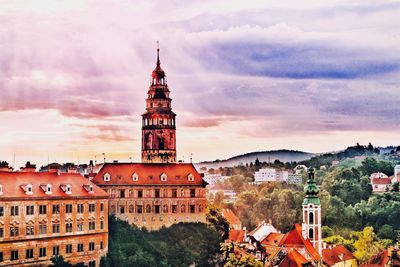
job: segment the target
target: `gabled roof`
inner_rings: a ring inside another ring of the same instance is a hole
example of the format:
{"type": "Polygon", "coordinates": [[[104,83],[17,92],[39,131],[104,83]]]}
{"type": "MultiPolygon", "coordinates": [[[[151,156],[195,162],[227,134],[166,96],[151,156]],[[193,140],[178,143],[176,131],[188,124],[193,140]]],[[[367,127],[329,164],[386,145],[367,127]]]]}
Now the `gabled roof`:
{"type": "Polygon", "coordinates": [[[389,178],[372,178],[371,181],[372,184],[383,184],[390,185],[391,183],[391,179],[389,178]]]}
{"type": "Polygon", "coordinates": [[[308,239],[304,239],[302,235],[302,229],[300,225],[301,224],[295,224],[292,228],[281,240],[279,245],[288,248],[292,247],[298,249],[296,248],[304,247],[304,248],[309,256],[315,261],[317,261],[321,259],[321,257],[317,251],[308,239]]]}
{"type": "Polygon", "coordinates": [[[262,240],[272,232],[277,232],[277,231],[271,223],[267,223],[264,221],[263,221],[250,233],[257,241],[261,241],[262,240]]]}
{"type": "Polygon", "coordinates": [[[263,245],[278,246],[281,240],[284,238],[285,234],[273,232],[272,232],[266,236],[262,241],[261,239],[261,244],[263,245]]]}
{"type": "Polygon", "coordinates": [[[229,232],[229,236],[228,240],[231,241],[235,242],[240,243],[244,241],[245,233],[245,231],[243,230],[230,230],[229,232]]]}
{"type": "Polygon", "coordinates": [[[204,186],[208,184],[202,179],[202,177],[191,163],[171,163],[167,164],[149,163],[104,163],[97,175],[91,180],[98,185],[117,185],[115,184],[139,185],[200,185],[204,186]],[[167,181],[161,181],[160,177],[164,172],[167,176],[167,181]],[[110,181],[105,181],[103,177],[107,172],[110,176],[110,181]],[[138,180],[133,181],[132,176],[135,172],[138,176],[138,180]],[[189,181],[188,177],[189,173],[193,175],[194,179],[193,181],[189,181]]]}
{"type": "Polygon", "coordinates": [[[240,224],[241,226],[241,222],[240,220],[235,214],[232,210],[228,209],[222,209],[222,215],[228,222],[231,226],[240,224]]]}
{"type": "Polygon", "coordinates": [[[327,248],[322,250],[322,254],[323,262],[327,264],[328,266],[332,266],[338,263],[349,260],[354,259],[355,259],[354,255],[342,245],[341,245],[330,248],[327,248]]]}
{"type": "Polygon", "coordinates": [[[90,197],[102,197],[107,198],[108,194],[94,184],[89,181],[79,174],[77,173],[65,173],[31,172],[0,172],[0,183],[3,188],[3,193],[1,196],[2,199],[7,198],[47,198],[45,199],[54,198],[90,197]],[[47,184],[51,185],[51,194],[46,194],[43,189],[43,185],[47,185],[47,184]],[[23,190],[28,184],[32,185],[32,193],[28,194],[23,190]],[[71,185],[71,194],[65,192],[62,187],[67,184],[71,185]],[[93,192],[89,192],[85,187],[93,186],[93,192]]]}
{"type": "Polygon", "coordinates": [[[291,266],[302,267],[307,266],[312,264],[305,258],[296,250],[292,250],[288,253],[287,258],[288,256],[288,261],[285,263],[289,266],[291,266]]]}

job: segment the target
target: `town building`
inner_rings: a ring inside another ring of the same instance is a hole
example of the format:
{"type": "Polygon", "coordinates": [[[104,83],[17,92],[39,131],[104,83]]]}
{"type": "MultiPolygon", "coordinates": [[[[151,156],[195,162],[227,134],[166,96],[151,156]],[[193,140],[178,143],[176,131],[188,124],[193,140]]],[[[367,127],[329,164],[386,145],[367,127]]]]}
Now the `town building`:
{"type": "Polygon", "coordinates": [[[255,172],[254,177],[254,182],[255,184],[259,184],[267,182],[281,182],[279,183],[285,182],[289,184],[302,184],[302,176],[301,172],[293,172],[296,170],[282,170],[271,168],[264,168],[257,171],[255,172]]]}
{"type": "Polygon", "coordinates": [[[167,83],[165,72],[161,68],[159,49],[157,49],[157,56],[156,67],[152,73],[150,85],[146,102],[146,111],[142,116],[142,163],[105,163],[92,168],[97,173],[88,175],[92,181],[108,193],[109,197],[109,213],[131,224],[151,230],[156,230],[164,226],[169,226],[175,223],[184,222],[206,222],[206,182],[191,163],[176,163],[176,140],[175,113],[172,113],[170,93],[167,83]]]}
{"type": "Polygon", "coordinates": [[[356,267],[358,266],[357,261],[353,254],[347,249],[342,245],[338,245],[338,246],[329,247],[322,250],[322,257],[324,265],[328,266],[329,267],[356,267]]]}
{"type": "Polygon", "coordinates": [[[302,184],[303,182],[302,178],[302,174],[294,173],[288,173],[286,182],[289,184],[302,184]]]}
{"type": "Polygon", "coordinates": [[[82,263],[90,267],[99,266],[101,257],[106,255],[108,246],[108,195],[97,186],[80,175],[75,173],[41,172],[34,172],[34,165],[28,164],[18,172],[0,171],[0,266],[36,266],[51,265],[50,259],[54,256],[61,255],[72,264],[82,263]]]}
{"type": "Polygon", "coordinates": [[[392,186],[392,179],[385,174],[381,172],[375,172],[370,175],[370,180],[372,188],[372,191],[375,193],[381,193],[390,191],[390,190],[392,186]]]}
{"type": "Polygon", "coordinates": [[[220,174],[205,174],[203,180],[205,181],[211,186],[217,183],[218,182],[222,182],[230,178],[230,176],[224,176],[220,174]]]}
{"type": "Polygon", "coordinates": [[[206,222],[205,212],[206,204],[205,188],[206,184],[202,177],[196,170],[193,165],[184,163],[178,164],[131,163],[105,163],[92,181],[109,194],[109,213],[114,215],[118,218],[126,221],[139,227],[145,227],[150,230],[156,230],[164,226],[169,226],[175,223],[184,222],[206,222]]]}
{"type": "Polygon", "coordinates": [[[266,236],[273,232],[277,232],[277,231],[273,225],[271,220],[269,220],[269,222],[262,221],[254,230],[250,232],[250,235],[256,240],[261,242],[261,241],[265,239],[266,236]]]}
{"type": "Polygon", "coordinates": [[[270,168],[263,168],[255,172],[254,177],[254,183],[258,184],[266,182],[276,182],[277,180],[277,173],[276,169],[270,168]]]}

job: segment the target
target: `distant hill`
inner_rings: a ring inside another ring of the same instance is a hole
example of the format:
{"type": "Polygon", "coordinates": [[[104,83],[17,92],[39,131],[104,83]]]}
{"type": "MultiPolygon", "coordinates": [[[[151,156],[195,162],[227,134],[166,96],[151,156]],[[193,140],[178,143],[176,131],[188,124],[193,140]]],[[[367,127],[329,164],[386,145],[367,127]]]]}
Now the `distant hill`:
{"type": "Polygon", "coordinates": [[[276,160],[283,162],[302,161],[307,160],[316,155],[316,154],[306,152],[290,150],[276,150],[274,151],[268,151],[252,152],[232,157],[228,159],[224,160],[207,161],[194,164],[199,168],[204,167],[208,168],[231,167],[242,164],[245,165],[246,163],[250,164],[250,162],[254,162],[258,158],[260,162],[273,162],[276,160]]]}

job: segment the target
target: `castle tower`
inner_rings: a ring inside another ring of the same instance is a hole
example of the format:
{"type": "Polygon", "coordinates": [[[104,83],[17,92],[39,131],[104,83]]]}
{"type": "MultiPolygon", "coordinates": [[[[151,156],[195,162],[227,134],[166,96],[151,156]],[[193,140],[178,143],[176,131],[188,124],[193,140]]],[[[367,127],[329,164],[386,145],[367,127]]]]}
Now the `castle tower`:
{"type": "Polygon", "coordinates": [[[165,72],[162,69],[160,65],[159,53],[160,49],[157,47],[157,57],[156,68],[152,71],[150,86],[148,92],[148,96],[146,100],[146,111],[142,116],[142,163],[176,163],[176,132],[175,118],[176,114],[171,110],[171,99],[169,96],[170,92],[168,88],[165,72]]]}
{"type": "Polygon", "coordinates": [[[320,200],[318,197],[319,189],[315,182],[314,175],[314,171],[311,167],[308,174],[309,176],[307,183],[304,189],[306,196],[303,201],[303,221],[302,225],[303,237],[310,240],[315,249],[322,255],[322,244],[321,221],[321,205],[320,200]]]}

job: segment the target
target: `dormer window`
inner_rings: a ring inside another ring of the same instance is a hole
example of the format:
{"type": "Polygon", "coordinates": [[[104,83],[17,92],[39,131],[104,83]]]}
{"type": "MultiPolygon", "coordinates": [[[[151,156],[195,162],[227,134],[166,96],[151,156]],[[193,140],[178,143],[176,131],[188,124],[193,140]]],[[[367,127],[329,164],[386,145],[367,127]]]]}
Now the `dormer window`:
{"type": "Polygon", "coordinates": [[[71,184],[61,184],[61,186],[60,186],[63,191],[67,194],[71,194],[72,192],[72,188],[71,184]]]}
{"type": "Polygon", "coordinates": [[[194,176],[191,172],[188,176],[188,181],[194,181],[194,176]]]}
{"type": "Polygon", "coordinates": [[[51,184],[47,184],[46,187],[46,192],[44,193],[48,194],[52,194],[52,189],[51,184]]]}
{"type": "Polygon", "coordinates": [[[138,175],[136,172],[132,174],[132,180],[134,181],[138,181],[139,176],[138,175]]]}
{"type": "Polygon", "coordinates": [[[89,193],[92,194],[90,193],[94,193],[94,188],[92,184],[88,184],[90,185],[83,185],[84,189],[89,193]]]}
{"type": "Polygon", "coordinates": [[[51,184],[41,184],[40,187],[44,192],[46,194],[52,194],[52,188],[51,184]]]}
{"type": "Polygon", "coordinates": [[[3,186],[4,185],[0,184],[0,195],[3,195],[3,186]]]}
{"type": "Polygon", "coordinates": [[[104,181],[108,182],[109,180],[110,182],[111,175],[109,173],[105,173],[103,176],[104,181]]]}
{"type": "Polygon", "coordinates": [[[160,177],[161,181],[165,181],[163,182],[167,181],[167,175],[164,173],[162,173],[160,177]]]}

